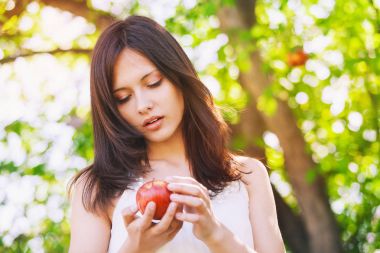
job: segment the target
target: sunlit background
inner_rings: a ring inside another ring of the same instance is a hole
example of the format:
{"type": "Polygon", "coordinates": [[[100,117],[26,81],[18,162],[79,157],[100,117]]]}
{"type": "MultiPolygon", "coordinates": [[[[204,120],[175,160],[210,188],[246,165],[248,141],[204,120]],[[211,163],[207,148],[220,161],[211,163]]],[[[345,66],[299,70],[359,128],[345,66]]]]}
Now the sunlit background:
{"type": "MultiPolygon", "coordinates": [[[[264,70],[273,74],[273,85],[257,100],[257,107],[263,114],[272,115],[277,107],[275,97],[286,102],[293,111],[313,160],[318,165],[318,172],[328,176],[327,186],[331,207],[342,229],[342,239],[347,252],[380,252],[380,232],[379,127],[380,62],[379,57],[380,33],[380,0],[359,4],[360,9],[343,1],[324,0],[318,1],[272,1],[258,1],[256,12],[258,24],[247,35],[254,39],[263,59],[264,70]],[[301,47],[309,58],[303,66],[290,68],[285,55],[294,47],[301,47]],[[356,13],[357,20],[355,24],[349,14],[356,13]],[[367,14],[367,8],[371,8],[373,16],[367,14]]],[[[49,5],[49,1],[30,1],[18,15],[7,17],[6,13],[16,9],[17,2],[12,0],[0,0],[1,21],[0,56],[0,252],[67,252],[69,240],[69,209],[66,188],[68,181],[78,170],[90,164],[93,158],[90,116],[89,77],[90,53],[101,31],[98,24],[74,13],[49,5]]],[[[250,97],[249,92],[239,84],[239,74],[251,67],[244,48],[235,48],[229,37],[220,30],[220,20],[215,13],[223,2],[230,6],[235,1],[216,1],[220,5],[196,0],[167,0],[115,1],[88,0],[87,5],[91,12],[110,15],[119,20],[132,13],[147,15],[168,28],[184,48],[204,82],[215,97],[216,103],[224,108],[224,115],[230,124],[239,124],[239,113],[245,110],[250,97]]],[[[271,181],[283,198],[294,210],[298,210],[295,196],[285,171],[283,150],[277,134],[267,128],[257,143],[265,151],[271,181]]],[[[244,149],[245,141],[238,138],[233,140],[233,149],[244,149]]]]}

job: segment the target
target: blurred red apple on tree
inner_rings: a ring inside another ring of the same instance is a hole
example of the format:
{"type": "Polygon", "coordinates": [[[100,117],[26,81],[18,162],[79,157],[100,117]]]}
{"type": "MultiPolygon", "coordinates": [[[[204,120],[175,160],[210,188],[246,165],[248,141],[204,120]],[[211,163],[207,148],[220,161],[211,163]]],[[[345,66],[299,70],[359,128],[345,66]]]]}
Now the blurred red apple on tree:
{"type": "Polygon", "coordinates": [[[288,58],[287,58],[289,66],[293,67],[300,66],[304,65],[308,59],[308,55],[304,52],[302,48],[299,48],[293,51],[288,53],[288,58]]]}
{"type": "Polygon", "coordinates": [[[156,208],[155,213],[153,219],[160,220],[164,215],[170,203],[170,196],[172,192],[167,189],[167,182],[162,180],[157,180],[153,179],[153,180],[147,182],[142,185],[138,190],[136,196],[136,202],[139,209],[142,214],[143,214],[148,203],[152,201],[156,203],[156,208]]]}

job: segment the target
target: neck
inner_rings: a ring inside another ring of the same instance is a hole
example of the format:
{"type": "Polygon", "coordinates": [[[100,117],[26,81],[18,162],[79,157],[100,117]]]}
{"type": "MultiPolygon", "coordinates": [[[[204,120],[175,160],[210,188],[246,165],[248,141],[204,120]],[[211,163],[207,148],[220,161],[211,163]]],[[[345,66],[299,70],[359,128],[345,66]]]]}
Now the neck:
{"type": "Polygon", "coordinates": [[[187,160],[184,140],[182,135],[179,133],[164,142],[152,142],[148,143],[148,157],[149,161],[153,162],[158,161],[163,161],[168,162],[174,165],[182,165],[187,164],[188,160],[187,160]]]}

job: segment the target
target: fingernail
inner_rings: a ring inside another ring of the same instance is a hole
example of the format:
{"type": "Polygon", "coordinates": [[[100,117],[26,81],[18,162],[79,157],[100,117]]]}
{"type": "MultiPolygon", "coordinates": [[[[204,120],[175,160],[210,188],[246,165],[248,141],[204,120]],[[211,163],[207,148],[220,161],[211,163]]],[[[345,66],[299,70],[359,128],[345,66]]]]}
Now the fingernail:
{"type": "Polygon", "coordinates": [[[151,211],[152,210],[155,208],[155,202],[152,201],[148,203],[148,207],[151,211]]]}
{"type": "Polygon", "coordinates": [[[173,177],[171,176],[169,176],[165,178],[165,181],[170,182],[168,181],[172,181],[173,177]]]}
{"type": "Polygon", "coordinates": [[[178,200],[178,195],[176,194],[171,194],[170,197],[170,199],[174,201],[174,200],[178,200]]]}
{"type": "Polygon", "coordinates": [[[177,204],[175,202],[171,202],[169,207],[170,211],[174,211],[177,207],[177,204]]]}
{"type": "Polygon", "coordinates": [[[179,212],[178,211],[175,215],[175,216],[177,219],[181,219],[183,216],[183,214],[179,212]]]}

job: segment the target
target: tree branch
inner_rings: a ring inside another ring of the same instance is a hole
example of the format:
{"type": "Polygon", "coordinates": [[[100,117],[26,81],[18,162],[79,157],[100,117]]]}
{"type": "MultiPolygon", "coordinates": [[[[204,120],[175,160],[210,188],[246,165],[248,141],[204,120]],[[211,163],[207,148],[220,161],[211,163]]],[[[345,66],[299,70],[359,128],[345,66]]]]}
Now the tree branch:
{"type": "Polygon", "coordinates": [[[103,30],[107,27],[112,23],[117,20],[115,17],[107,13],[101,12],[97,10],[92,9],[87,5],[86,1],[80,0],[82,1],[66,0],[65,1],[59,0],[40,0],[41,3],[66,11],[70,12],[76,16],[80,16],[84,18],[90,22],[93,22],[99,30],[103,30]]]}
{"type": "Polygon", "coordinates": [[[28,4],[28,0],[17,0],[19,1],[15,1],[15,5],[13,9],[10,10],[5,12],[3,15],[4,20],[0,20],[0,31],[5,22],[11,18],[12,17],[16,15],[16,16],[20,16],[23,11],[24,11],[27,4],[28,4]]]}
{"type": "Polygon", "coordinates": [[[64,50],[60,49],[56,49],[51,51],[36,51],[24,53],[18,55],[14,55],[9,57],[4,58],[0,60],[0,64],[3,64],[11,62],[15,60],[19,57],[29,57],[38,54],[51,54],[53,55],[63,53],[67,53],[86,54],[91,54],[92,50],[88,49],[84,49],[76,48],[78,49],[73,48],[75,49],[64,50]]]}

